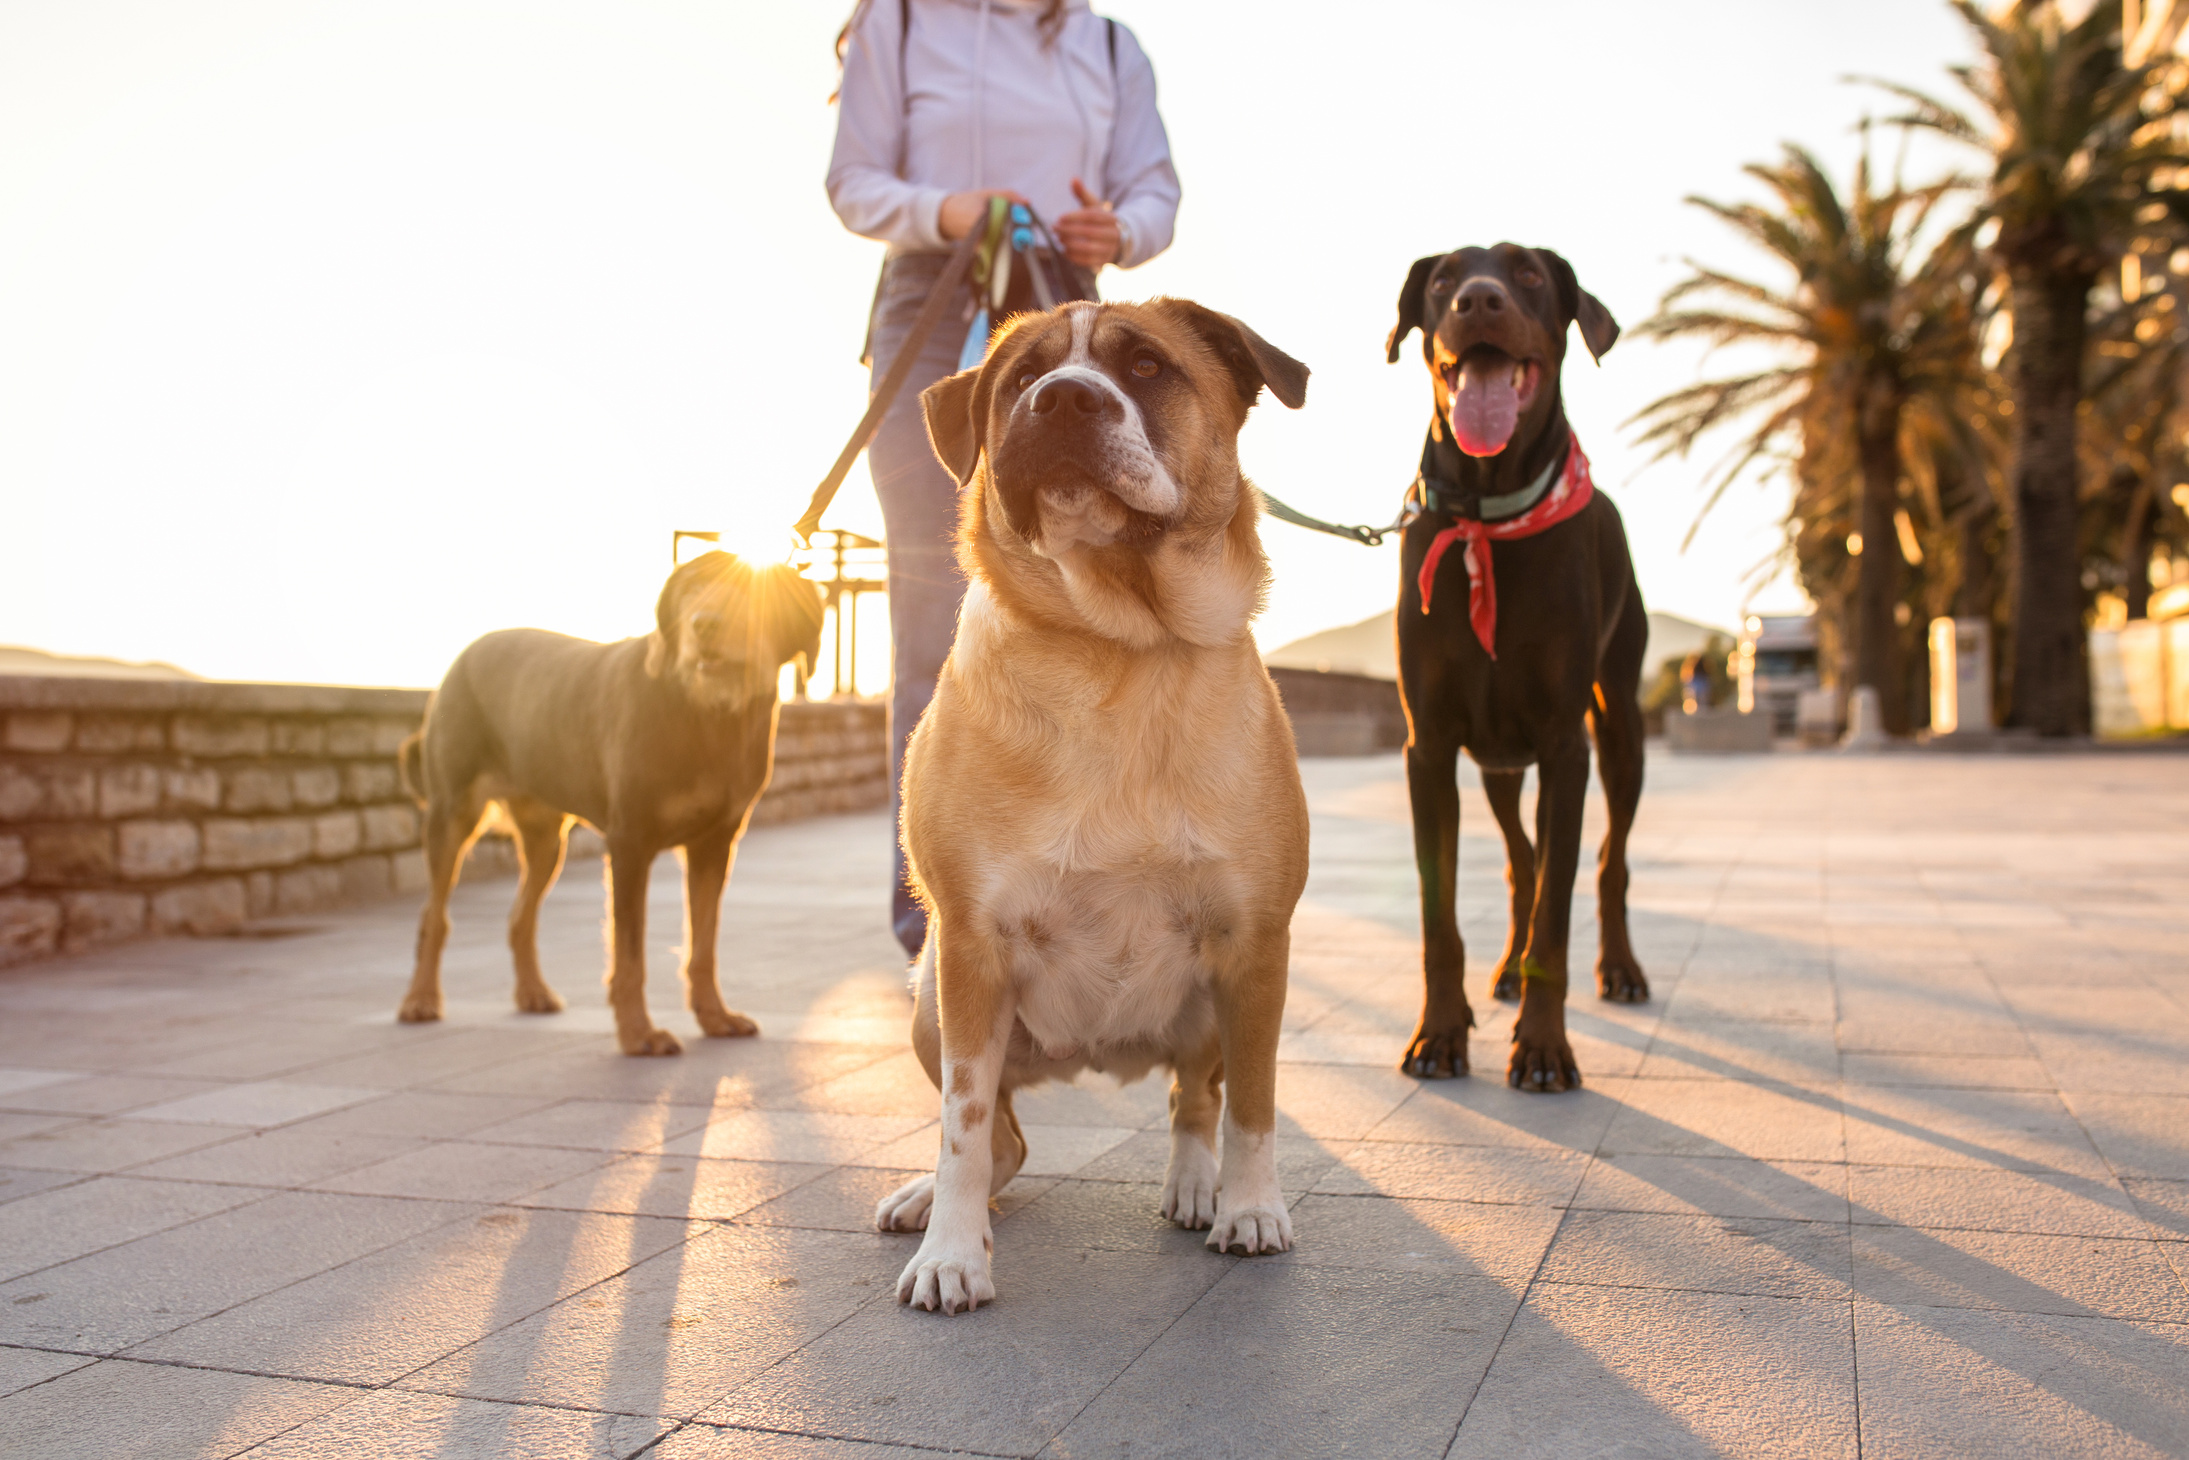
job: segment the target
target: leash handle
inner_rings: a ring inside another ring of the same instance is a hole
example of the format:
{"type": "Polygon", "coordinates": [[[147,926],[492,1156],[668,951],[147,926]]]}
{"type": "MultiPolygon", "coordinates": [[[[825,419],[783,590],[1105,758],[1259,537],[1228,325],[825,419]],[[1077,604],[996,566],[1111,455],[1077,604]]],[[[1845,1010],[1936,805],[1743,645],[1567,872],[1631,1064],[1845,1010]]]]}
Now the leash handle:
{"type": "Polygon", "coordinates": [[[807,508],[792,530],[804,547],[811,547],[811,538],[857,457],[869,445],[883,418],[916,363],[921,350],[960,290],[989,230],[975,226],[961,238],[929,294],[897,354],[847,443],[812,497],[807,508]]]}

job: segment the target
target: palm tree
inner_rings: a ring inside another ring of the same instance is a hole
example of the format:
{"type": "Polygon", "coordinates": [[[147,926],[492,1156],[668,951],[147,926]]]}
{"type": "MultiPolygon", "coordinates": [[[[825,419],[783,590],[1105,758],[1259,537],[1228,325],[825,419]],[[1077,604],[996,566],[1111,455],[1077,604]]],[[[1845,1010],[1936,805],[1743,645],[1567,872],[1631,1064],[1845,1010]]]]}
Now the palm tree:
{"type": "Polygon", "coordinates": [[[1967,384],[1975,355],[1974,304],[1979,284],[1967,229],[1951,232],[1919,264],[1912,262],[1919,236],[1937,204],[1956,184],[1951,180],[1916,189],[1872,187],[1866,147],[1845,202],[1812,154],[1789,142],[1783,161],[1744,169],[1773,193],[1771,205],[1687,200],[1714,213],[1793,272],[1789,288],[1772,288],[1688,261],[1692,274],[1671,289],[1638,335],[1770,347],[1779,360],[1745,374],[1697,383],[1652,402],[1633,418],[1660,456],[1687,453],[1701,436],[1722,426],[1744,423],[1747,432],[1717,469],[1705,513],[1748,468],[1758,463],[1791,465],[1797,482],[1797,536],[1815,534],[1836,503],[1856,505],[1854,532],[1842,540],[1856,561],[1854,680],[1878,691],[1889,730],[1907,729],[1895,610],[1903,564],[1897,515],[1903,476],[1902,437],[1913,409],[1934,432],[1950,436],[1960,429],[1951,401],[1967,384]]]}
{"type": "Polygon", "coordinates": [[[2006,276],[2014,334],[2011,374],[2014,401],[2011,481],[2018,574],[2011,722],[2054,736],[2081,733],[2089,726],[2078,527],[2077,416],[2083,397],[2088,312],[2093,287],[2147,208],[2164,215],[2183,195],[2157,190],[2189,157],[2167,123],[2181,107],[2183,67],[2174,59],[2129,66],[2122,55],[2122,0],[2097,0],[2081,20],[2070,25],[2052,0],[2016,0],[1994,16],[1971,0],[1950,0],[1979,38],[1982,60],[1951,72],[1974,100],[1982,120],[1908,87],[1887,85],[1913,107],[1901,120],[1982,149],[1995,160],[1980,212],[1998,228],[1991,252],[2006,276]]]}

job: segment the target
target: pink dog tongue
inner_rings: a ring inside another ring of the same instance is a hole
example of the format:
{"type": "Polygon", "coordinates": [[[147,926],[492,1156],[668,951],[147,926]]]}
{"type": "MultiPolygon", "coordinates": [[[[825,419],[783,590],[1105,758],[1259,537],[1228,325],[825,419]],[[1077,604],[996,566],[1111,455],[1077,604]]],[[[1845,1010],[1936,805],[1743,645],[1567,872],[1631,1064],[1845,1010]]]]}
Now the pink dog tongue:
{"type": "Polygon", "coordinates": [[[1516,429],[1520,410],[1512,359],[1501,355],[1476,355],[1463,362],[1452,394],[1449,419],[1457,445],[1469,456],[1484,457],[1499,454],[1505,447],[1516,429]]]}

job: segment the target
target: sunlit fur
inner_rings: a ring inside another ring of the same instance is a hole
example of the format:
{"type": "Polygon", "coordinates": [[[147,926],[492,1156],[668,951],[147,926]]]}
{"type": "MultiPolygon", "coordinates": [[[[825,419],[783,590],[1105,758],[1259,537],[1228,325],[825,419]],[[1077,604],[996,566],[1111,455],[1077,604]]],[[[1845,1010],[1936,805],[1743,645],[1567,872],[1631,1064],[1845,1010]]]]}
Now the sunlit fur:
{"type": "Polygon", "coordinates": [[[657,628],[648,636],[645,668],[650,677],[673,676],[695,703],[733,712],[774,691],[783,662],[794,658],[810,669],[810,644],[818,640],[824,607],[814,585],[786,564],[756,566],[728,552],[708,552],[679,567],[664,586],[657,608],[657,628]]]}
{"type": "Polygon", "coordinates": [[[1289,922],[1307,870],[1307,820],[1289,723],[1247,631],[1267,582],[1256,494],[1240,474],[1235,445],[1249,401],[1203,330],[1234,325],[1204,311],[1163,301],[1022,318],[998,344],[978,383],[956,382],[985,428],[981,463],[963,487],[960,556],[971,577],[954,649],[907,756],[904,840],[932,919],[914,1040],[944,1097],[944,1153],[938,1172],[885,1200],[876,1217],[883,1227],[930,1227],[899,1291],[923,1306],[972,1306],[988,1294],[985,1200],[1017,1171],[1026,1151],[1009,1103],[1012,1088],[1093,1069],[1131,1080],[1162,1064],[1174,1068],[1174,1150],[1164,1212],[1189,1226],[1215,1226],[1210,1245],[1270,1251],[1291,1244],[1272,1153],[1275,1047],[1285,988],[1289,922]],[[1010,526],[990,466],[1012,425],[1007,390],[994,385],[1043,331],[1078,331],[1104,369],[1103,332],[1127,321],[1156,339],[1189,386],[1164,405],[1161,466],[1179,500],[1154,531],[1104,544],[1044,544],[1010,526]],[[1239,1135],[1226,1138],[1220,1199],[1213,1190],[1218,1079],[1239,1135]]]}

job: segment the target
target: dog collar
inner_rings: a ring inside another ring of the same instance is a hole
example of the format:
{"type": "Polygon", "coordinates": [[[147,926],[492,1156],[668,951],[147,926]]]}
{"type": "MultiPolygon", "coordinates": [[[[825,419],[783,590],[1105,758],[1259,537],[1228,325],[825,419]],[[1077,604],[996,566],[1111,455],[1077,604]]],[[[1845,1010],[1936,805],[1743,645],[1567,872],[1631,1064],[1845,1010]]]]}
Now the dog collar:
{"type": "MultiPolygon", "coordinates": [[[[1591,500],[1594,491],[1589,465],[1576,436],[1569,432],[1567,451],[1555,486],[1550,486],[1548,477],[1528,489],[1540,498],[1517,515],[1487,522],[1481,517],[1462,517],[1434,535],[1417,576],[1423,615],[1430,613],[1436,571],[1454,541],[1463,543],[1463,561],[1469,577],[1469,621],[1478,640],[1491,659],[1496,660],[1496,593],[1491,542],[1532,536],[1575,515],[1591,500]]],[[[1495,499],[1481,499],[1480,505],[1486,510],[1495,499]]]]}
{"type": "Polygon", "coordinates": [[[1414,491],[1424,511],[1461,519],[1470,519],[1490,523],[1521,516],[1543,498],[1565,462],[1555,455],[1531,483],[1510,493],[1481,497],[1463,491],[1460,486],[1434,473],[1433,438],[1426,438],[1414,491]]]}

